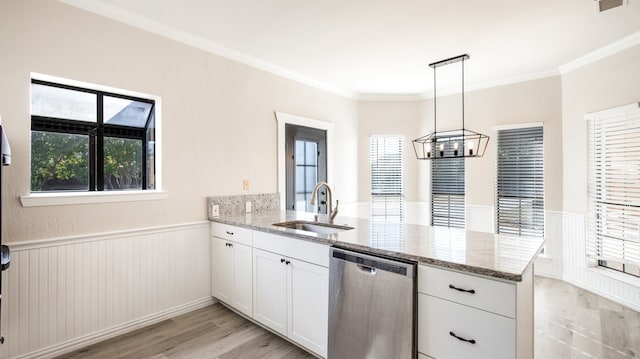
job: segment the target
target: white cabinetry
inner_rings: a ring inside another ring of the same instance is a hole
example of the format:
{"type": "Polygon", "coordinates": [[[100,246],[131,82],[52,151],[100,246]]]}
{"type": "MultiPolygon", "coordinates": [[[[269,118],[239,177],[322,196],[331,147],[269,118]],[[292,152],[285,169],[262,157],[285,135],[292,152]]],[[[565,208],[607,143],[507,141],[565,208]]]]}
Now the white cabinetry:
{"type": "Polygon", "coordinates": [[[218,223],[212,223],[212,295],[216,298],[251,318],[253,311],[253,292],[252,279],[253,273],[252,266],[253,262],[252,255],[252,230],[218,223]]]}
{"type": "Polygon", "coordinates": [[[256,231],[254,237],[254,280],[254,319],[295,342],[321,356],[326,358],[327,348],[328,304],[328,272],[329,250],[328,246],[256,231]]]}
{"type": "Polygon", "coordinates": [[[440,359],[458,358],[525,359],[533,359],[533,310],[532,269],[528,270],[523,277],[523,282],[511,282],[496,280],[428,266],[420,265],[418,271],[418,349],[421,354],[431,358],[440,359]]]}

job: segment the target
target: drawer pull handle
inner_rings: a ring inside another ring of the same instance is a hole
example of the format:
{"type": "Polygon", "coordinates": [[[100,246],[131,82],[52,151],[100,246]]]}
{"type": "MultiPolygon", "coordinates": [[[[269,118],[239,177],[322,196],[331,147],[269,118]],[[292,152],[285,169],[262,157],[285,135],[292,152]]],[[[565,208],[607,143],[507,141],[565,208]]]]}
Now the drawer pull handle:
{"type": "Polygon", "coordinates": [[[227,231],[225,232],[229,235],[234,235],[234,233],[229,231],[227,231]]]}
{"type": "Polygon", "coordinates": [[[475,290],[473,289],[467,290],[455,287],[454,285],[450,284],[449,287],[451,289],[458,290],[456,291],[464,292],[472,294],[475,294],[475,290]]]}
{"type": "Polygon", "coordinates": [[[459,340],[462,341],[467,342],[471,344],[475,344],[477,342],[473,339],[466,339],[458,336],[453,332],[451,331],[449,332],[450,336],[454,337],[459,340]]]}

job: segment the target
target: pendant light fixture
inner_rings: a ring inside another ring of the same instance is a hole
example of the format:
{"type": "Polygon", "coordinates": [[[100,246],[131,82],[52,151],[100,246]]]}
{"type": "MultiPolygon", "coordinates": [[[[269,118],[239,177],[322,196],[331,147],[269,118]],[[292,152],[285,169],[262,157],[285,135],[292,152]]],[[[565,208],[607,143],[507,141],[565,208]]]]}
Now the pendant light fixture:
{"type": "Polygon", "coordinates": [[[434,113],[434,132],[421,137],[413,141],[414,150],[416,154],[417,159],[428,160],[467,157],[482,157],[488,144],[489,136],[473,131],[465,129],[464,106],[464,61],[469,59],[469,55],[465,54],[429,64],[433,69],[434,75],[434,97],[433,101],[434,113]],[[437,132],[436,109],[436,76],[437,68],[443,66],[461,62],[462,80],[462,128],[458,130],[454,130],[437,132]]]}

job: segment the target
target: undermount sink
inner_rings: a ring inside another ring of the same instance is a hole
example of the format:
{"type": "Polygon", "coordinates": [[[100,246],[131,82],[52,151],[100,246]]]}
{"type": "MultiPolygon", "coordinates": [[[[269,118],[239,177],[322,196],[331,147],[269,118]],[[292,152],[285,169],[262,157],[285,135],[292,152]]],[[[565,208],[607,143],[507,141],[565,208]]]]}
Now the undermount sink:
{"type": "Polygon", "coordinates": [[[333,234],[341,232],[347,230],[353,229],[353,227],[331,224],[298,220],[286,222],[276,223],[272,225],[276,226],[299,230],[321,234],[333,234]]]}

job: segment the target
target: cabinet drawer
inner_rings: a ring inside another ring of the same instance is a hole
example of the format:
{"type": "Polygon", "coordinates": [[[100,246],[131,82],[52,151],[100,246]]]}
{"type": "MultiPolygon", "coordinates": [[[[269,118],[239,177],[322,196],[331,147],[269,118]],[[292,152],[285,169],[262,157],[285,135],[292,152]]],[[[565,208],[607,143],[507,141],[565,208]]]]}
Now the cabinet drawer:
{"type": "Polygon", "coordinates": [[[213,222],[211,224],[211,232],[212,236],[227,240],[233,241],[250,246],[252,246],[252,230],[248,229],[221,223],[213,222]]]}
{"type": "Polygon", "coordinates": [[[325,267],[329,266],[329,245],[314,243],[304,240],[293,238],[258,231],[254,231],[253,237],[254,247],[274,253],[280,254],[290,258],[294,258],[325,267]]]}
{"type": "Polygon", "coordinates": [[[491,312],[506,316],[511,318],[515,318],[516,305],[516,285],[504,282],[437,268],[424,265],[420,265],[418,269],[418,290],[419,292],[491,312]]]}
{"type": "Polygon", "coordinates": [[[516,320],[423,294],[418,294],[418,350],[422,353],[437,359],[458,359],[462,358],[487,359],[512,359],[516,357],[516,320]],[[455,338],[452,334],[464,339],[476,341],[472,343],[455,338]]]}

